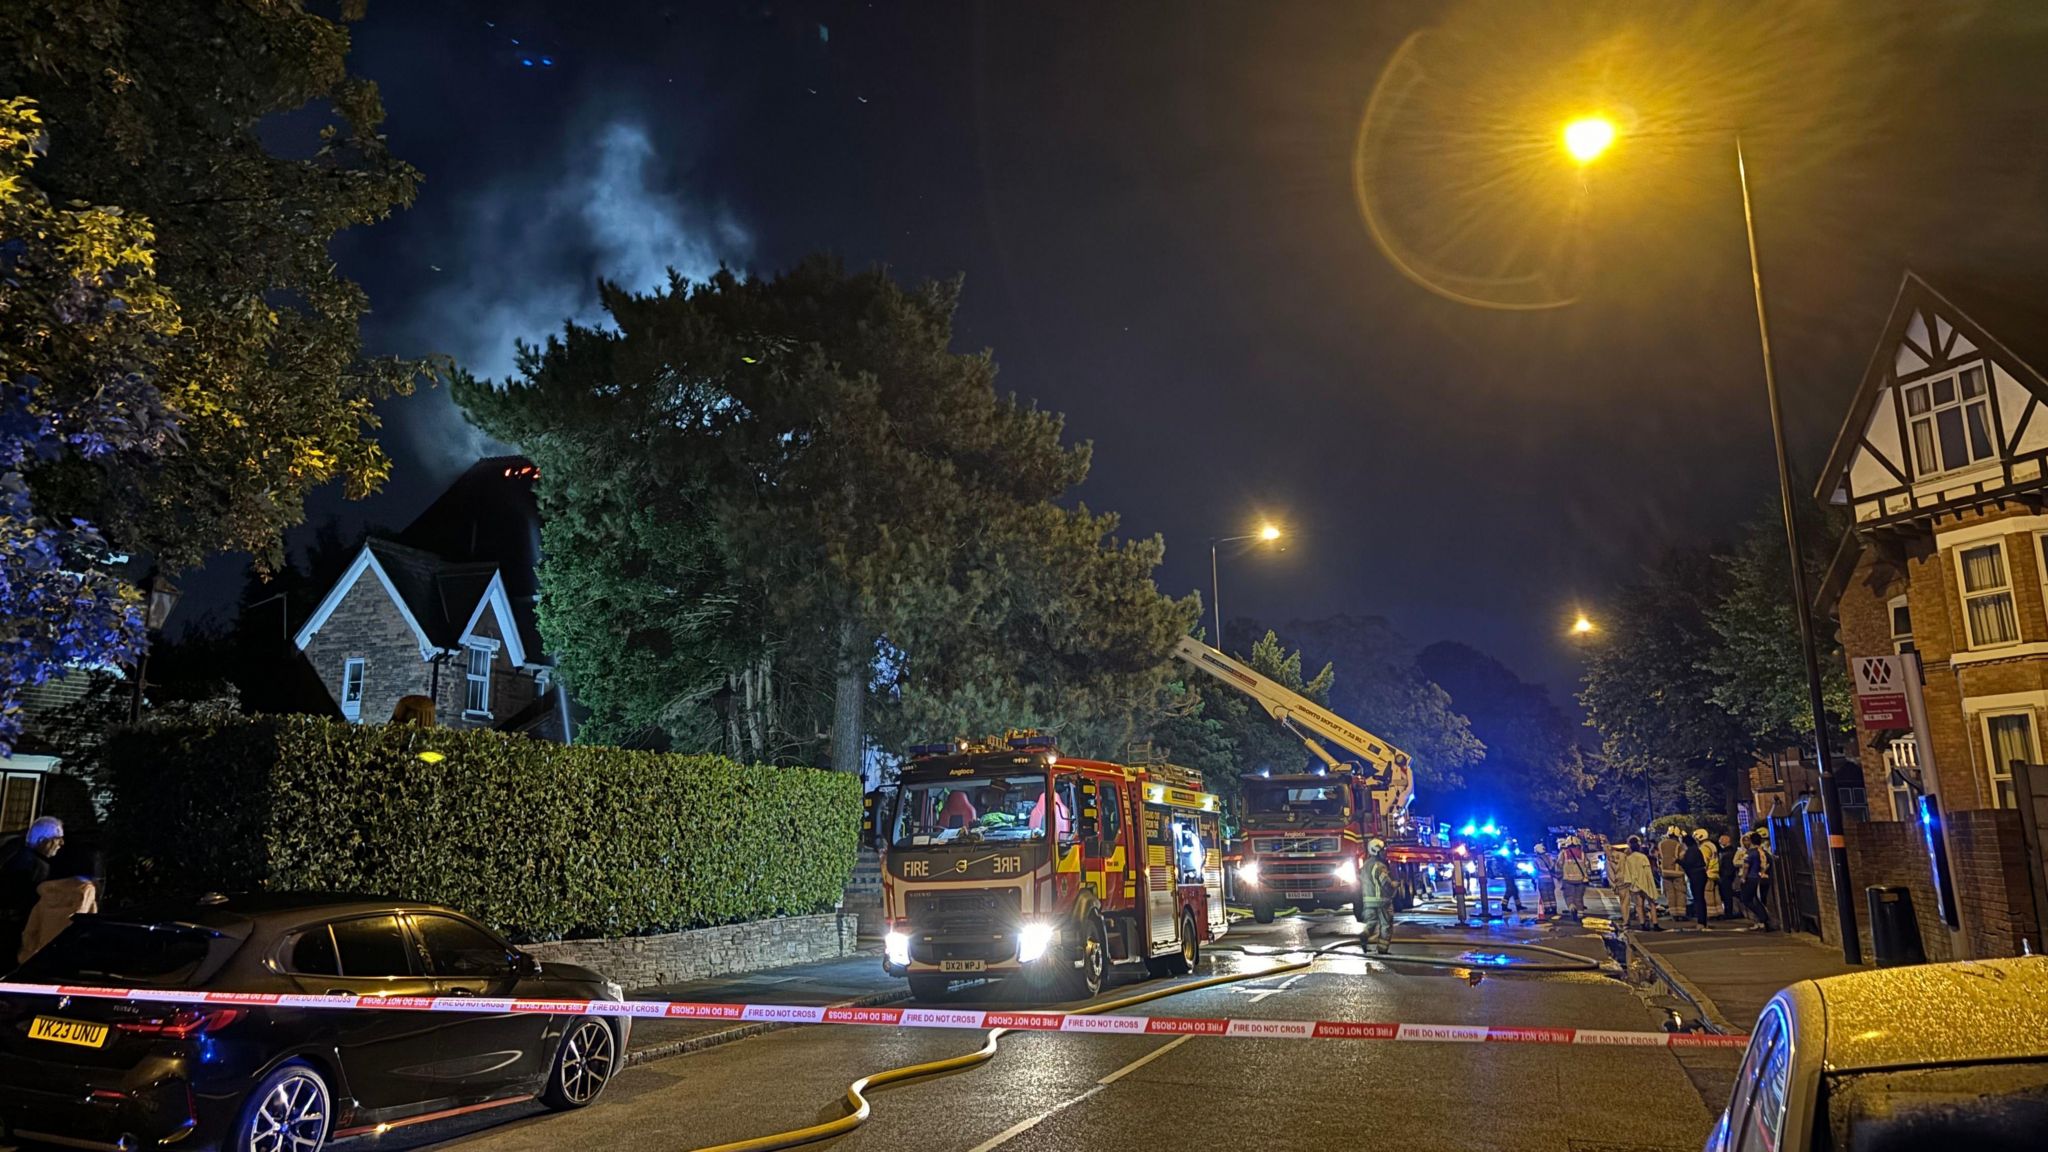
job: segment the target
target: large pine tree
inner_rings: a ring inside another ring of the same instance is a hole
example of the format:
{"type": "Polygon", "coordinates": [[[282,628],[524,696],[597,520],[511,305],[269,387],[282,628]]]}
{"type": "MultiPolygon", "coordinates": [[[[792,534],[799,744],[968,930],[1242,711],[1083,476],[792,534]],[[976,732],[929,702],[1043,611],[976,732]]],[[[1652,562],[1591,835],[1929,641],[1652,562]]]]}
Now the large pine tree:
{"type": "Polygon", "coordinates": [[[1116,520],[1061,503],[1088,472],[1089,446],[1063,444],[1061,419],[995,392],[993,358],[950,350],[957,283],[902,288],[880,269],[851,274],[817,258],[773,279],[716,278],[645,294],[603,290],[615,330],[574,325],[523,355],[517,381],[459,381],[456,394],[480,427],[522,447],[540,463],[544,520],[541,629],[602,739],[664,736],[684,744],[776,760],[817,759],[824,743],[836,768],[857,768],[872,730],[885,744],[1031,724],[1060,731],[1070,744],[1109,753],[1163,689],[1166,654],[1197,608],[1162,597],[1151,582],[1164,545],[1115,538],[1116,520]]]}

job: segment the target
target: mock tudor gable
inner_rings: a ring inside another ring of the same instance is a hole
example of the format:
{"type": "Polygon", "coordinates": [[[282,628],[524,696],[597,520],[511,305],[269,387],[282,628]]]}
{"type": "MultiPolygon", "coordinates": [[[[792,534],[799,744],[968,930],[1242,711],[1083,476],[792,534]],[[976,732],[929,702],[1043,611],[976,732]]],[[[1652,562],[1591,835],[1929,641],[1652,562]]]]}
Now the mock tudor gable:
{"type": "Polygon", "coordinates": [[[1966,310],[1909,271],[1904,278],[1884,330],[1822,475],[1815,496],[1822,502],[1849,505],[1856,524],[1874,526],[2002,498],[2016,489],[2042,487],[2044,460],[2048,460],[2048,381],[1966,310]]]}

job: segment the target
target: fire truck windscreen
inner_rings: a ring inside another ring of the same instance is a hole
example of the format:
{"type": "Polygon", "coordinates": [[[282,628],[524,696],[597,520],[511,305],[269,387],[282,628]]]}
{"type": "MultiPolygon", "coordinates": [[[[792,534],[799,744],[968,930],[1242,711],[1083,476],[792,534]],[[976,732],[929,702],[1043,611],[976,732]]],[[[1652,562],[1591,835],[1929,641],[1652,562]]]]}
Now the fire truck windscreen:
{"type": "Polygon", "coordinates": [[[1345,805],[1344,787],[1336,784],[1313,785],[1290,782],[1264,784],[1247,780],[1244,795],[1245,808],[1248,814],[1274,814],[1293,813],[1343,817],[1345,805]]]}
{"type": "MultiPolygon", "coordinates": [[[[1008,842],[1044,840],[1046,832],[1045,807],[1046,777],[1039,774],[954,779],[903,787],[891,836],[894,846],[904,848],[959,842],[1008,842]]],[[[1062,826],[1068,819],[1067,804],[1059,803],[1062,826]]]]}

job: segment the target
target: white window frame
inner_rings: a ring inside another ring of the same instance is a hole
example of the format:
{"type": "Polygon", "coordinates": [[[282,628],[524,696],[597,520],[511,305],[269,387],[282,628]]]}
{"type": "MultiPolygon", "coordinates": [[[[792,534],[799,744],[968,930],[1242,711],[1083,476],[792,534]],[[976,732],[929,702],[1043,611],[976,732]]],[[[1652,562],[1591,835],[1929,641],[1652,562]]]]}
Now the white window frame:
{"type": "Polygon", "coordinates": [[[498,649],[494,642],[468,641],[464,645],[465,667],[465,717],[487,719],[491,718],[491,671],[498,649]],[[478,675],[475,670],[475,658],[480,653],[485,656],[482,675],[478,675]],[[471,702],[479,684],[483,708],[472,707],[471,702]]]}
{"type": "Polygon", "coordinates": [[[1892,597],[1887,603],[1887,618],[1894,654],[1900,654],[1915,651],[1914,636],[1910,622],[1911,607],[1907,595],[1892,597]],[[1897,614],[1902,609],[1907,612],[1909,623],[1906,631],[1900,632],[1897,625],[1897,614]]]}
{"type": "Polygon", "coordinates": [[[354,722],[360,720],[362,700],[366,682],[366,659],[362,657],[350,657],[345,660],[339,696],[341,711],[345,719],[354,722]],[[350,699],[350,684],[352,675],[354,679],[355,699],[350,699]]]}
{"type": "Polygon", "coordinates": [[[2040,760],[2039,725],[2035,709],[2024,707],[1989,710],[1977,714],[1990,789],[1988,798],[1992,807],[2009,807],[2004,801],[2005,796],[2017,796],[2009,765],[1995,762],[1996,746],[1991,734],[1991,723],[1995,718],[2022,717],[2026,721],[2031,763],[2040,760]]]}
{"type": "Polygon", "coordinates": [[[1991,370],[1988,361],[1978,360],[1946,372],[1923,377],[1901,386],[1900,401],[1906,424],[1905,448],[1916,480],[1946,476],[1997,461],[2001,455],[1997,423],[1991,397],[1994,390],[1991,370]],[[1969,407],[1982,404],[1988,448],[1986,456],[1967,459],[1958,463],[1945,460],[1941,448],[1936,418],[1942,412],[1956,408],[1961,414],[1966,456],[1969,451],[1969,407]],[[1922,467],[1917,432],[1923,425],[1927,430],[1935,467],[1930,469],[1922,467]],[[1978,372],[1983,388],[1979,396],[1966,398],[1963,393],[1963,374],[1973,369],[1978,372]],[[1934,384],[1953,380],[1955,398],[1949,402],[1936,404],[1933,395],[1934,384]],[[1924,388],[1928,404],[1926,411],[1916,414],[1911,411],[1911,393],[1924,388]]]}
{"type": "Polygon", "coordinates": [[[1953,553],[1953,566],[1957,579],[1958,598],[1962,611],[1967,650],[1995,649],[2018,644],[2023,640],[2023,630],[2020,625],[2013,569],[2004,536],[1956,546],[1953,553]],[[2009,640],[1982,642],[1976,637],[1970,614],[1971,601],[2004,594],[2012,603],[2015,635],[2009,640]],[[1997,547],[2005,582],[2003,587],[1972,592],[1968,590],[1964,561],[1965,553],[1986,547],[1997,547]]]}

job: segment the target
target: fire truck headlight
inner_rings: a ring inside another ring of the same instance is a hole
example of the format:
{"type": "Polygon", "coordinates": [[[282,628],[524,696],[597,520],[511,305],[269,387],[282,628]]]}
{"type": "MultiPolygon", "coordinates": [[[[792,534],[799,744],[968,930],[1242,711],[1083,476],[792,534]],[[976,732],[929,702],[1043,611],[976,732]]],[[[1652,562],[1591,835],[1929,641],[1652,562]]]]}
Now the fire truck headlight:
{"type": "Polygon", "coordinates": [[[1030,963],[1042,958],[1057,937],[1057,929],[1051,924],[1028,922],[1021,926],[1018,932],[1018,962],[1030,963]]]}
{"type": "Polygon", "coordinates": [[[1260,866],[1259,861],[1251,860],[1240,864],[1238,868],[1238,876],[1241,881],[1247,884],[1255,885],[1259,882],[1260,866]]]}
{"type": "Polygon", "coordinates": [[[902,932],[891,930],[885,935],[885,957],[890,964],[900,967],[907,966],[910,962],[910,940],[908,935],[902,932]]]}
{"type": "Polygon", "coordinates": [[[1348,858],[1333,869],[1333,876],[1342,884],[1351,884],[1356,882],[1358,878],[1358,867],[1356,861],[1348,858]]]}

